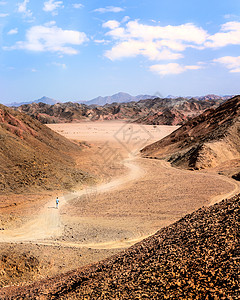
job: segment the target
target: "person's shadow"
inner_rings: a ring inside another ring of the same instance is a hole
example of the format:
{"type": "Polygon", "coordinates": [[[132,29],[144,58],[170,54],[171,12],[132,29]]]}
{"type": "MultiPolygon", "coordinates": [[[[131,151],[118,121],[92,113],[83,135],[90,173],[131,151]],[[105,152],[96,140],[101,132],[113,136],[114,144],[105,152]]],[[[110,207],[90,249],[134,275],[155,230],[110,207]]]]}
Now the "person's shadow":
{"type": "Polygon", "coordinates": [[[48,207],[48,209],[58,209],[54,206],[52,207],[48,207]]]}

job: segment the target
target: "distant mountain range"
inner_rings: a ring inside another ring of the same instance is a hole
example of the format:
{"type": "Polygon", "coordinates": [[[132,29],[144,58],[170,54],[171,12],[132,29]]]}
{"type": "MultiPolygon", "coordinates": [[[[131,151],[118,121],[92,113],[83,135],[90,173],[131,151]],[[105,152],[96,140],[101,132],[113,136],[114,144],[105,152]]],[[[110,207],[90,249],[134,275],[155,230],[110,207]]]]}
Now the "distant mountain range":
{"type": "MultiPolygon", "coordinates": [[[[159,96],[153,95],[141,95],[133,96],[127,93],[121,92],[120,92],[110,96],[106,96],[104,97],[100,96],[88,101],[74,101],[74,103],[85,104],[89,106],[92,105],[104,106],[105,104],[120,103],[137,102],[141,100],[152,99],[159,98],[159,96]]],[[[181,98],[187,100],[185,99],[207,100],[225,100],[229,99],[233,97],[233,95],[225,96],[220,96],[212,94],[196,97],[178,97],[170,95],[164,98],[167,99],[179,99],[181,98]]],[[[51,105],[53,105],[57,103],[62,103],[62,101],[60,101],[44,96],[42,98],[28,102],[15,102],[8,104],[7,105],[7,106],[12,107],[18,107],[22,105],[36,103],[43,103],[51,105]]],[[[70,101],[63,101],[64,103],[70,101]]]]}
{"type": "Polygon", "coordinates": [[[38,103],[43,103],[51,105],[53,105],[57,103],[61,102],[45,96],[44,96],[41,98],[33,101],[27,102],[15,102],[8,104],[7,105],[7,106],[12,107],[16,107],[27,104],[38,103]]]}
{"type": "Polygon", "coordinates": [[[120,92],[111,96],[102,97],[100,96],[89,101],[78,102],[88,105],[97,105],[102,106],[106,104],[117,103],[123,103],[148,99],[152,99],[156,98],[156,96],[148,95],[143,95],[133,96],[127,93],[120,92]]]}
{"type": "MultiPolygon", "coordinates": [[[[120,92],[111,96],[106,96],[104,97],[100,96],[91,100],[87,101],[75,101],[73,102],[82,104],[91,105],[97,105],[102,106],[106,104],[110,104],[115,102],[118,103],[122,103],[127,102],[136,101],[155,98],[155,96],[147,95],[143,95],[133,96],[127,93],[120,92]]],[[[27,104],[38,103],[43,103],[51,105],[53,105],[57,103],[61,103],[62,102],[45,96],[42,98],[28,102],[14,102],[7,105],[7,106],[12,107],[10,106],[16,107],[27,104]]],[[[63,102],[67,102],[69,101],[65,101],[63,102]]]]}

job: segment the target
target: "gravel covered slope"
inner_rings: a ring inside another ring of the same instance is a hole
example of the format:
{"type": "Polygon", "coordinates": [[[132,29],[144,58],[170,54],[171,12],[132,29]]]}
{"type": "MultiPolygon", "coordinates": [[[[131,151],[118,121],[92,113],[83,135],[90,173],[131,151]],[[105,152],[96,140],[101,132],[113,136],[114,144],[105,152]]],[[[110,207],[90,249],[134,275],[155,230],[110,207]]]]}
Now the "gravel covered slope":
{"type": "Polygon", "coordinates": [[[49,280],[44,280],[27,287],[18,288],[14,287],[1,289],[0,294],[0,299],[240,299],[239,281],[240,267],[239,263],[240,255],[239,231],[240,227],[240,194],[232,198],[210,207],[204,207],[186,216],[171,226],[162,229],[155,234],[121,253],[92,266],[67,273],[49,280]]]}

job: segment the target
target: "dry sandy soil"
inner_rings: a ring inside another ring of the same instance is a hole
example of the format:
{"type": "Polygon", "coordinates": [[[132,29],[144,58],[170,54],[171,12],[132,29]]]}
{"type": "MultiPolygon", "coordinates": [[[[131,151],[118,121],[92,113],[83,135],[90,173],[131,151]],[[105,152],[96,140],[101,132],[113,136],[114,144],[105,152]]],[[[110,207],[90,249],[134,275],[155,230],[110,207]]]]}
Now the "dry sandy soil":
{"type": "MultiPolygon", "coordinates": [[[[167,163],[159,160],[142,159],[138,155],[138,151],[145,146],[167,135],[178,127],[168,126],[145,126],[114,121],[104,122],[86,122],[74,124],[53,124],[48,126],[59,133],[70,139],[77,141],[85,141],[85,148],[77,162],[82,169],[98,176],[99,181],[81,190],[76,189],[64,194],[58,194],[60,201],[60,209],[55,208],[55,194],[30,195],[26,206],[11,206],[8,211],[11,217],[7,221],[1,218],[0,243],[0,285],[17,284],[53,275],[100,260],[117,252],[154,233],[159,229],[172,223],[188,213],[192,212],[200,207],[208,205],[239,192],[239,185],[236,181],[214,173],[181,170],[173,168],[167,163]],[[19,260],[24,262],[24,257],[37,259],[32,268],[18,269],[19,260]],[[6,260],[5,255],[13,252],[16,257],[14,261],[6,260]],[[21,215],[21,222],[13,222],[16,214],[21,215]],[[12,268],[15,270],[7,272],[5,268],[12,268]]],[[[6,209],[0,207],[0,212],[6,209]]]]}

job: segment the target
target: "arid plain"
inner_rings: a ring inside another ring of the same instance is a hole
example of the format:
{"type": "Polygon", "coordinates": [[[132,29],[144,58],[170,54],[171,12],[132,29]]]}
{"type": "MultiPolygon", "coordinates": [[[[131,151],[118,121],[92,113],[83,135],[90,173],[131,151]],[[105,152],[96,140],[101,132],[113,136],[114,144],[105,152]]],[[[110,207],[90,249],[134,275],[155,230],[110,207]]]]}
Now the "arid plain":
{"type": "Polygon", "coordinates": [[[239,184],[234,180],[213,172],[190,171],[173,168],[166,162],[159,160],[144,159],[139,156],[139,150],[147,145],[164,137],[177,128],[173,126],[164,126],[140,125],[116,121],[90,122],[63,124],[52,124],[47,126],[76,143],[83,143],[82,154],[76,158],[79,168],[94,175],[94,181],[89,185],[66,192],[47,193],[34,198],[25,206],[11,207],[12,220],[8,218],[0,233],[1,253],[5,252],[14,253],[17,262],[23,254],[38,260],[37,269],[25,270],[20,275],[16,272],[11,276],[3,274],[1,284],[29,282],[46,276],[51,276],[80,266],[87,265],[116,253],[177,220],[203,206],[207,206],[239,192],[239,184]],[[55,209],[55,196],[60,197],[60,209],[55,209]]]}

